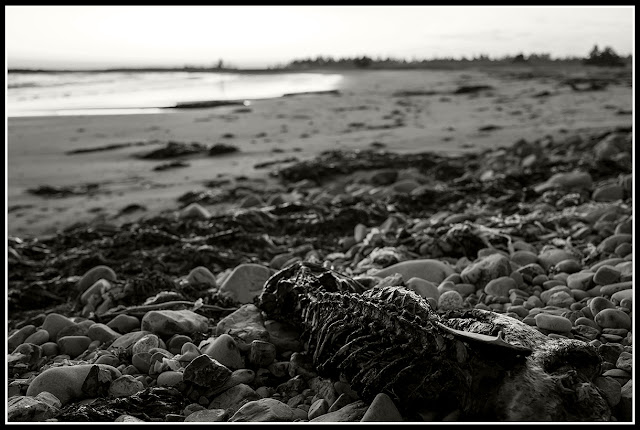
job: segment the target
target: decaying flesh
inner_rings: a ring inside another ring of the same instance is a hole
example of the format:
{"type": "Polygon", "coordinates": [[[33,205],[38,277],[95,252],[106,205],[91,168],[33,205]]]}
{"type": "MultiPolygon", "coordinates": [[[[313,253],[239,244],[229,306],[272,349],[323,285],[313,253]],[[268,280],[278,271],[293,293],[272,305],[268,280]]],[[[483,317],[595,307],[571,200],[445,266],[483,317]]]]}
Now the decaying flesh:
{"type": "Polygon", "coordinates": [[[379,391],[389,394],[402,411],[417,410],[461,410],[461,420],[491,421],[608,421],[611,415],[608,405],[591,380],[598,376],[601,360],[592,345],[576,340],[550,338],[520,321],[497,313],[475,309],[451,311],[441,316],[433,310],[425,299],[403,287],[375,287],[368,290],[355,280],[318,265],[306,262],[298,262],[278,272],[267,281],[257,303],[268,317],[302,327],[307,350],[320,375],[346,378],[363,399],[370,401],[379,391]]]}

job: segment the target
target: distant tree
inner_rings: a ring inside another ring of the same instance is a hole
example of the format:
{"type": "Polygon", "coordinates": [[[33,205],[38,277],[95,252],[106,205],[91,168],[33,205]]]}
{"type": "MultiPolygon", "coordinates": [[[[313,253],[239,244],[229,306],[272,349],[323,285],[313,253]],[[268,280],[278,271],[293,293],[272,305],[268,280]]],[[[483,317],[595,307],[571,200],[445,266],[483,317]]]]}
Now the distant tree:
{"type": "Polygon", "coordinates": [[[611,67],[621,67],[625,66],[625,62],[623,58],[618,55],[611,47],[606,47],[601,52],[596,44],[591,51],[588,58],[584,59],[582,63],[589,65],[611,67]]]}
{"type": "Polygon", "coordinates": [[[527,61],[522,53],[519,53],[521,54],[517,54],[513,59],[512,62],[517,63],[522,63],[527,62],[527,61]]]}
{"type": "Polygon", "coordinates": [[[364,68],[368,67],[372,64],[373,60],[370,57],[364,56],[363,57],[357,58],[353,60],[353,64],[357,67],[360,68],[364,68]]]}

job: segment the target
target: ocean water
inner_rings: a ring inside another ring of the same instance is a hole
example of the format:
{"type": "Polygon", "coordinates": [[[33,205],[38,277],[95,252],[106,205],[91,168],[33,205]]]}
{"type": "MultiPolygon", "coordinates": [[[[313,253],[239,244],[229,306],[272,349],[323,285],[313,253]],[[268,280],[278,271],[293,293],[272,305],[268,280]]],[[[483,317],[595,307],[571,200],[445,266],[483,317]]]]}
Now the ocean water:
{"type": "Polygon", "coordinates": [[[156,113],[184,102],[247,100],[279,97],[288,93],[294,93],[335,90],[343,77],[338,74],[297,73],[255,74],[191,72],[77,72],[73,73],[11,73],[7,75],[6,113],[8,117],[29,116],[156,113]]]}

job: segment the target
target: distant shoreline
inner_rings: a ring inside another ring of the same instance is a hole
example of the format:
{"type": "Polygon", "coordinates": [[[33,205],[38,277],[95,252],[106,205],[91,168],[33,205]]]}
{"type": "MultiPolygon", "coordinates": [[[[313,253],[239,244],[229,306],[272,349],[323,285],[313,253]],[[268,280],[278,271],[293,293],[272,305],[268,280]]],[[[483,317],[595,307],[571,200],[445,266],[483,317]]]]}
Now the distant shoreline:
{"type": "MultiPolygon", "coordinates": [[[[393,63],[374,63],[365,67],[358,67],[352,64],[309,65],[289,66],[266,68],[228,68],[206,67],[151,67],[76,69],[44,69],[22,68],[9,68],[6,73],[11,74],[20,73],[24,74],[35,73],[57,74],[68,73],[174,73],[178,72],[197,73],[273,74],[288,73],[336,73],[350,71],[379,70],[413,70],[477,68],[486,68],[513,67],[517,68],[571,66],[601,69],[601,66],[590,66],[582,64],[582,59],[516,62],[503,60],[437,60],[421,62],[393,63]]],[[[630,68],[633,64],[627,64],[624,68],[630,68]]]]}

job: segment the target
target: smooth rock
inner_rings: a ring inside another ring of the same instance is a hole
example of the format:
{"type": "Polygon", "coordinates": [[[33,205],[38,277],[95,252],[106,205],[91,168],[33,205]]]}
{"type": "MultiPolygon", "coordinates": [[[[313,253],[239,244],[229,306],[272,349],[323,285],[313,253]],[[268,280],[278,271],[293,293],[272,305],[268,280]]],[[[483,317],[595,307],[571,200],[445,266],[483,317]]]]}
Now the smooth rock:
{"type": "Polygon", "coordinates": [[[183,379],[201,386],[214,389],[222,385],[228,380],[232,373],[232,371],[214,359],[205,354],[202,354],[191,361],[184,369],[183,379]]]}
{"type": "Polygon", "coordinates": [[[42,345],[48,342],[50,338],[49,334],[46,330],[42,329],[39,329],[34,333],[27,337],[22,343],[30,343],[36,345],[42,345]]]}
{"type": "Polygon", "coordinates": [[[484,288],[484,291],[488,294],[499,297],[509,297],[509,290],[517,288],[515,280],[508,276],[503,276],[501,277],[490,280],[484,288]]]}
{"type": "Polygon", "coordinates": [[[617,309],[612,309],[610,308],[601,310],[594,318],[595,322],[602,328],[621,328],[629,330],[631,329],[631,318],[626,313],[622,311],[617,309]]]}
{"type": "Polygon", "coordinates": [[[544,313],[540,313],[534,316],[537,327],[554,332],[562,333],[566,333],[571,331],[573,325],[569,319],[560,316],[544,313]]]}
{"type": "Polygon", "coordinates": [[[116,422],[129,423],[133,423],[144,422],[144,420],[138,418],[131,415],[124,414],[119,416],[113,421],[116,422]]]}
{"type": "Polygon", "coordinates": [[[567,292],[563,291],[559,291],[553,293],[548,299],[546,303],[549,306],[555,306],[560,307],[569,308],[571,304],[575,303],[574,298],[567,292]]]}
{"type": "Polygon", "coordinates": [[[511,266],[508,258],[501,254],[492,254],[475,261],[465,268],[460,274],[462,279],[466,283],[470,283],[475,285],[479,288],[484,288],[491,280],[502,277],[508,277],[511,272],[511,266]]]}
{"type": "Polygon", "coordinates": [[[59,345],[61,354],[66,354],[73,358],[77,357],[86,351],[92,341],[89,337],[85,336],[64,336],[57,341],[58,346],[59,345]]]}
{"type": "Polygon", "coordinates": [[[578,272],[571,274],[567,277],[566,285],[571,289],[577,289],[586,291],[593,287],[593,282],[594,272],[578,272]]]}
{"type": "Polygon", "coordinates": [[[183,373],[179,371],[175,371],[169,370],[171,371],[166,371],[159,374],[157,378],[157,385],[160,386],[173,387],[179,384],[183,381],[183,373]]]}
{"type": "Polygon", "coordinates": [[[510,257],[511,261],[515,262],[521,266],[524,266],[528,264],[537,263],[538,258],[536,254],[530,251],[524,250],[518,250],[513,253],[510,257]]]}
{"type": "Polygon", "coordinates": [[[216,279],[212,272],[207,268],[203,266],[198,266],[191,270],[186,279],[192,285],[205,285],[209,287],[217,287],[216,279]]]}
{"type": "Polygon", "coordinates": [[[42,351],[43,356],[47,356],[47,357],[59,355],[59,346],[54,342],[47,342],[41,345],[42,351]]]}
{"type": "Polygon", "coordinates": [[[136,329],[140,329],[140,321],[137,317],[124,314],[120,314],[115,317],[106,324],[108,327],[121,334],[129,333],[136,329]]]}
{"type": "Polygon", "coordinates": [[[624,300],[632,300],[633,298],[633,289],[626,289],[614,293],[611,295],[611,299],[616,301],[620,303],[624,300]]]}
{"type": "Polygon", "coordinates": [[[439,285],[446,277],[454,273],[454,269],[446,263],[432,259],[420,259],[418,260],[410,260],[397,263],[375,272],[371,275],[383,278],[396,274],[400,274],[406,280],[416,277],[439,285]]]}
{"type": "Polygon", "coordinates": [[[533,188],[538,192],[543,192],[550,189],[557,188],[568,190],[590,190],[593,184],[593,180],[591,176],[588,172],[578,171],[571,171],[573,172],[558,173],[554,174],[545,182],[533,188]]]}
{"type": "Polygon", "coordinates": [[[259,264],[247,263],[237,266],[225,280],[221,286],[219,292],[230,297],[234,300],[243,304],[252,303],[254,298],[258,296],[262,291],[264,285],[271,275],[270,269],[259,264]]]}
{"type": "Polygon", "coordinates": [[[14,351],[20,344],[25,343],[26,339],[37,331],[35,325],[26,325],[8,337],[7,341],[8,343],[8,351],[14,351]]]}
{"type": "Polygon", "coordinates": [[[27,389],[26,396],[35,396],[44,391],[49,392],[59,399],[63,406],[72,400],[84,398],[88,395],[83,391],[83,385],[92,368],[96,366],[103,370],[108,371],[113,380],[121,376],[121,372],[112,366],[106,365],[79,364],[72,366],[52,367],[44,371],[34,378],[27,389]]]}
{"type": "Polygon", "coordinates": [[[165,343],[155,334],[151,333],[143,336],[134,343],[132,347],[132,354],[137,354],[145,352],[149,353],[152,349],[160,347],[161,348],[165,348],[165,343]]]}
{"type": "Polygon", "coordinates": [[[608,265],[604,265],[598,269],[593,278],[594,283],[598,285],[606,285],[613,284],[619,281],[621,274],[618,270],[613,267],[608,265]]]}
{"type": "Polygon", "coordinates": [[[203,333],[208,332],[209,319],[190,310],[157,310],[147,312],[143,318],[141,325],[142,330],[151,332],[157,335],[170,337],[175,334],[184,334],[189,335],[195,333],[203,333]]]}
{"type": "Polygon", "coordinates": [[[144,390],[144,385],[139,381],[130,375],[123,375],[118,378],[112,381],[109,387],[109,395],[114,398],[121,397],[127,397],[133,395],[139,391],[144,390]]]}
{"type": "MultiPolygon", "coordinates": [[[[86,272],[79,281],[77,286],[77,290],[84,292],[90,287],[95,284],[98,280],[103,279],[112,282],[117,280],[117,276],[115,272],[109,267],[105,265],[100,265],[94,267],[86,272]]],[[[52,338],[56,336],[50,332],[52,338]]]]}
{"type": "Polygon", "coordinates": [[[214,338],[209,338],[205,343],[200,345],[200,351],[221,363],[228,368],[233,370],[242,368],[244,364],[237,343],[234,338],[227,334],[223,334],[214,338]]]}
{"type": "Polygon", "coordinates": [[[310,407],[308,411],[308,419],[311,420],[327,413],[329,406],[326,400],[320,398],[315,401],[310,407]]]}
{"type": "Polygon", "coordinates": [[[249,402],[242,406],[229,420],[229,422],[290,422],[294,420],[294,414],[292,408],[285,404],[273,398],[265,398],[249,402]]]}
{"type": "Polygon", "coordinates": [[[600,287],[600,294],[606,296],[611,296],[617,292],[633,288],[633,281],[627,281],[625,282],[621,282],[600,287]]]}
{"type": "Polygon", "coordinates": [[[87,336],[93,340],[97,340],[104,344],[110,344],[114,341],[121,336],[121,335],[106,325],[104,324],[96,323],[90,326],[87,332],[87,336]]]}
{"type": "Polygon", "coordinates": [[[561,249],[551,248],[541,252],[538,256],[538,264],[544,268],[547,271],[553,266],[562,261],[569,259],[577,259],[572,254],[568,252],[561,249]]]}
{"type": "MultiPolygon", "coordinates": [[[[192,339],[189,336],[185,335],[176,334],[169,339],[166,343],[167,349],[170,352],[174,354],[180,354],[182,350],[182,346],[186,343],[192,343],[192,339]]],[[[200,353],[196,354],[200,356],[200,353]]]]}
{"type": "Polygon", "coordinates": [[[240,339],[249,344],[254,340],[260,340],[269,341],[269,334],[264,325],[264,320],[261,312],[254,304],[247,304],[242,306],[237,310],[220,320],[216,327],[216,335],[227,334],[240,339]]]}
{"type": "Polygon", "coordinates": [[[555,264],[555,267],[558,272],[563,272],[569,274],[577,273],[583,268],[581,264],[576,259],[570,258],[571,259],[566,259],[559,262],[555,264]]]}
{"type": "Polygon", "coordinates": [[[620,185],[616,184],[606,184],[602,185],[595,189],[592,195],[592,200],[599,202],[611,202],[623,199],[624,197],[624,190],[620,185]]]}
{"type": "Polygon", "coordinates": [[[56,313],[52,313],[47,315],[42,325],[42,329],[46,330],[49,334],[51,340],[56,340],[59,332],[66,327],[71,326],[76,326],[77,324],[65,316],[56,313]]]}
{"type": "Polygon", "coordinates": [[[205,409],[203,410],[195,411],[187,416],[184,420],[184,422],[225,422],[228,416],[227,412],[223,409],[205,409]]]}
{"type": "Polygon", "coordinates": [[[368,408],[366,404],[363,401],[359,400],[342,407],[340,410],[322,415],[310,420],[310,422],[355,422],[360,421],[365,414],[368,408]]]}
{"type": "Polygon", "coordinates": [[[615,305],[609,300],[603,297],[595,297],[589,301],[589,307],[591,314],[595,317],[598,313],[604,309],[615,308],[615,305]]]}
{"type": "Polygon", "coordinates": [[[400,422],[404,421],[395,404],[387,394],[383,393],[378,393],[368,408],[362,419],[359,421],[364,422],[400,422]]]}
{"type": "Polygon", "coordinates": [[[259,400],[261,397],[249,386],[243,383],[241,383],[229,388],[221,394],[214,398],[208,406],[208,409],[223,409],[230,415],[234,414],[245,404],[251,401],[259,400]]]}
{"type": "Polygon", "coordinates": [[[184,208],[179,212],[179,217],[182,219],[193,219],[206,220],[211,218],[211,213],[207,209],[203,207],[199,204],[194,202],[190,204],[184,208]]]}
{"type": "Polygon", "coordinates": [[[633,235],[629,234],[614,234],[604,239],[596,248],[597,251],[607,254],[614,252],[617,246],[623,243],[631,243],[633,235]]]}
{"type": "Polygon", "coordinates": [[[436,300],[439,300],[440,293],[437,286],[432,282],[416,277],[411,277],[405,284],[406,287],[414,291],[419,295],[424,298],[428,298],[430,297],[436,300]]]}
{"type": "Polygon", "coordinates": [[[458,309],[462,308],[463,304],[463,299],[461,295],[456,291],[449,290],[441,294],[438,300],[438,309],[443,310],[447,310],[458,309]]]}
{"type": "Polygon", "coordinates": [[[304,347],[300,339],[300,331],[292,325],[273,320],[267,320],[265,323],[265,327],[269,335],[270,343],[274,344],[279,351],[291,351],[298,352],[302,351],[304,347]]]}

